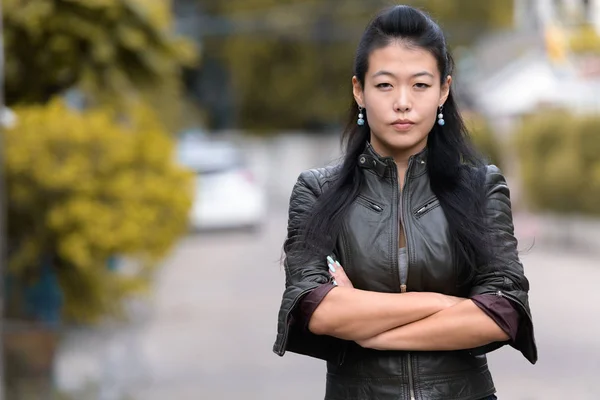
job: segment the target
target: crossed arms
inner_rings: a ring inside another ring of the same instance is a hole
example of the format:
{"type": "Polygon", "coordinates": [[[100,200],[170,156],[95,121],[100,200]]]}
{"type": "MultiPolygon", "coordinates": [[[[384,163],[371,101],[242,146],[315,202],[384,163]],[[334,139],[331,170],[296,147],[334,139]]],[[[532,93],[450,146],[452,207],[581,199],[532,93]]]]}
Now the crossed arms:
{"type": "Polygon", "coordinates": [[[510,337],[471,300],[458,298],[435,293],[420,292],[398,293],[382,293],[359,290],[351,287],[338,286],[332,289],[324,298],[311,316],[308,327],[314,334],[332,336],[347,340],[352,340],[364,347],[382,350],[403,350],[426,351],[467,349],[485,345],[494,342],[507,341],[510,337]]]}
{"type": "MultiPolygon", "coordinates": [[[[507,341],[509,337],[497,324],[470,299],[451,297],[436,293],[378,293],[354,289],[348,279],[348,285],[340,284],[326,295],[311,316],[308,327],[311,332],[318,335],[327,335],[347,340],[353,340],[365,347],[394,350],[453,350],[474,348],[495,342],[507,341]]],[[[493,240],[501,249],[500,258],[506,261],[489,266],[490,272],[480,274],[474,283],[473,294],[483,294],[502,289],[519,294],[525,303],[529,285],[518,258],[513,228],[508,187],[504,178],[496,167],[490,166],[486,176],[486,187],[488,191],[487,207],[491,226],[495,232],[493,240]]],[[[322,190],[315,174],[308,171],[300,175],[290,200],[290,213],[286,249],[291,248],[299,236],[303,216],[310,208],[322,190]]],[[[286,266],[287,280],[290,285],[305,281],[324,282],[328,280],[327,268],[322,261],[315,260],[310,265],[291,263],[286,266]]],[[[530,359],[535,359],[535,345],[531,337],[530,359]]],[[[334,276],[338,283],[344,279],[336,272],[334,276]]],[[[338,272],[343,272],[341,266],[338,272]]]]}

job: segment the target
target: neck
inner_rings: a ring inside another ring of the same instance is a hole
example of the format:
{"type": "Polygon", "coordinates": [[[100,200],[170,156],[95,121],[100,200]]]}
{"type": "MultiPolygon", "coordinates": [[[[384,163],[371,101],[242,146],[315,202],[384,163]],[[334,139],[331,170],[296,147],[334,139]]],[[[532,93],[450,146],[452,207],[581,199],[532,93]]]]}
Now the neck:
{"type": "Polygon", "coordinates": [[[427,143],[427,139],[409,148],[393,148],[378,141],[372,136],[371,144],[374,150],[381,156],[386,157],[392,157],[399,171],[405,171],[408,167],[410,157],[419,153],[425,149],[427,143]]]}
{"type": "Polygon", "coordinates": [[[410,156],[411,156],[418,153],[418,151],[411,154],[409,153],[394,154],[390,155],[392,156],[397,167],[399,171],[403,171],[407,169],[408,169],[408,165],[410,156]]]}

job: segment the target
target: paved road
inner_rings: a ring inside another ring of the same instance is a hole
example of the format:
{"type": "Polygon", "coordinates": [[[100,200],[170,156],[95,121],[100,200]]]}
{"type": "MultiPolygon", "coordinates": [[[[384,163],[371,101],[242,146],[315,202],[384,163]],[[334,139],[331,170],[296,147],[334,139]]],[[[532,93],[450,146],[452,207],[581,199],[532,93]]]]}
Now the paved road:
{"type": "MultiPolygon", "coordinates": [[[[278,303],[282,289],[283,273],[277,263],[285,228],[284,210],[274,211],[261,234],[254,236],[243,234],[225,234],[189,237],[181,243],[159,275],[154,306],[151,317],[136,333],[137,352],[143,365],[144,375],[132,389],[136,399],[150,400],[177,399],[288,399],[321,399],[324,387],[324,366],[322,362],[288,353],[283,359],[271,353],[278,303]]],[[[570,254],[538,246],[522,256],[531,282],[531,305],[534,313],[540,357],[539,363],[532,367],[520,354],[509,348],[500,350],[489,357],[501,399],[527,400],[568,399],[597,399],[598,395],[592,386],[599,375],[600,343],[600,292],[596,289],[600,278],[600,267],[592,255],[570,254]]]]}

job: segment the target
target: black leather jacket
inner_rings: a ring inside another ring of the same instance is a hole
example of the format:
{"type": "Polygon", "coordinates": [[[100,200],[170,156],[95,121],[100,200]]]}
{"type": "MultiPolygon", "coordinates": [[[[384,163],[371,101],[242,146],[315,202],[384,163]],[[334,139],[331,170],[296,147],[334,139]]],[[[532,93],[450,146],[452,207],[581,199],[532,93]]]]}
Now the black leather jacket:
{"type": "MultiPolygon", "coordinates": [[[[474,280],[470,288],[458,289],[456,272],[453,267],[446,218],[430,186],[427,170],[426,150],[410,158],[399,211],[397,168],[392,158],[379,157],[368,143],[358,162],[366,179],[359,195],[352,205],[334,251],[355,287],[365,290],[383,292],[399,292],[401,284],[406,284],[408,291],[434,292],[465,297],[481,294],[493,294],[506,297],[522,311],[517,340],[510,344],[521,351],[532,364],[536,362],[537,354],[528,299],[529,284],[517,255],[517,242],[514,236],[509,190],[504,177],[496,166],[488,166],[486,180],[488,221],[494,229],[494,240],[502,251],[499,258],[474,280]],[[398,212],[405,228],[408,256],[408,281],[401,283],[398,268],[398,212]]],[[[280,356],[289,351],[327,360],[326,400],[385,400],[391,399],[442,400],[477,400],[493,394],[495,390],[485,354],[505,344],[497,343],[471,350],[418,352],[394,351],[379,351],[362,348],[355,343],[324,335],[315,335],[294,323],[293,312],[303,296],[320,285],[331,281],[325,259],[316,259],[301,265],[285,262],[286,283],[278,319],[278,331],[273,350],[280,356]]],[[[337,166],[302,172],[291,194],[288,227],[288,238],[294,239],[303,216],[335,177],[337,166]]]]}

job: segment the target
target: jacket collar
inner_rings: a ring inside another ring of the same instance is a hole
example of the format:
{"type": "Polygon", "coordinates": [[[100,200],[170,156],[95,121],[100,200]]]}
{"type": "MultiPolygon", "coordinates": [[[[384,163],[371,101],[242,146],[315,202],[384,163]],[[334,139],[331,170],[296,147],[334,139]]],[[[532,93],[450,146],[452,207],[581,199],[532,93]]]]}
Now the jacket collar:
{"type": "MultiPolygon", "coordinates": [[[[378,175],[382,177],[384,176],[388,168],[396,168],[396,165],[392,157],[384,157],[378,154],[369,142],[367,141],[364,151],[359,157],[358,164],[361,168],[370,169],[374,171],[378,175]]],[[[427,146],[425,149],[409,158],[409,168],[411,177],[417,177],[427,172],[427,146]]]]}

